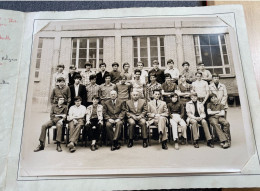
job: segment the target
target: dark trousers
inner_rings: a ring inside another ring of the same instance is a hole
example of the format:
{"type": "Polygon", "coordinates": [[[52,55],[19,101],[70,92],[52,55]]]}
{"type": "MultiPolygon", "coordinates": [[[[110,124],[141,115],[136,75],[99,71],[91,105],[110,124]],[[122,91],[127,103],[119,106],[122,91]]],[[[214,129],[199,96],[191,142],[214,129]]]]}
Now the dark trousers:
{"type": "Polygon", "coordinates": [[[229,140],[229,141],[231,140],[230,131],[230,125],[228,121],[223,117],[216,118],[214,117],[210,117],[209,120],[210,123],[213,127],[216,132],[216,133],[219,138],[220,142],[223,142],[229,140]],[[223,127],[223,131],[222,132],[221,126],[219,126],[220,123],[223,127]]]}
{"type": "Polygon", "coordinates": [[[138,120],[138,121],[131,118],[129,120],[128,118],[129,128],[129,139],[133,139],[134,131],[136,124],[138,124],[140,126],[143,139],[147,139],[147,128],[145,119],[141,118],[143,119],[138,120]]]}
{"type": "Polygon", "coordinates": [[[123,128],[123,122],[121,121],[116,122],[118,123],[113,124],[108,121],[106,123],[106,131],[108,138],[110,141],[117,140],[118,140],[121,132],[122,126],[123,128]],[[115,128],[115,131],[113,131],[113,128],[115,128]]]}
{"type": "Polygon", "coordinates": [[[101,128],[102,130],[102,126],[99,122],[98,124],[99,120],[96,118],[92,118],[94,119],[90,119],[90,124],[86,125],[86,130],[87,136],[88,136],[90,140],[94,140],[98,141],[100,136],[101,128]],[[96,126],[95,127],[95,128],[92,127],[96,126]]]}

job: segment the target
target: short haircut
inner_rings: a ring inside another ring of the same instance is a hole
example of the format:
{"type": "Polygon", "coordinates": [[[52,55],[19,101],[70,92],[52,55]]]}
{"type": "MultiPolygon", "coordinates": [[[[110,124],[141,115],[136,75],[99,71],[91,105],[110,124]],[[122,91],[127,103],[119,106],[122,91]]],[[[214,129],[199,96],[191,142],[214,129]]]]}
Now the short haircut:
{"type": "Polygon", "coordinates": [[[65,82],[65,81],[64,77],[59,77],[57,80],[57,82],[61,82],[61,81],[65,82]]]}
{"type": "Polygon", "coordinates": [[[123,79],[127,80],[127,76],[125,75],[121,75],[121,81],[123,79]]]}
{"type": "Polygon", "coordinates": [[[202,62],[200,62],[199,61],[198,66],[203,65],[205,64],[202,62]]]}
{"type": "Polygon", "coordinates": [[[85,64],[85,68],[86,66],[90,66],[91,67],[92,66],[90,62],[88,60],[85,64]]]}
{"type": "Polygon", "coordinates": [[[73,65],[72,65],[68,68],[71,69],[76,70],[76,67],[73,65]]]}
{"type": "Polygon", "coordinates": [[[152,74],[151,72],[149,78],[153,76],[156,78],[157,77],[155,73],[152,72],[152,74]]]}
{"type": "Polygon", "coordinates": [[[220,78],[219,74],[214,73],[213,72],[212,77],[219,77],[220,78]]]}
{"type": "Polygon", "coordinates": [[[141,75],[142,71],[138,69],[135,69],[134,72],[134,74],[139,73],[140,73],[141,75]]]}
{"type": "Polygon", "coordinates": [[[143,65],[144,67],[144,65],[143,61],[138,61],[137,64],[138,66],[139,63],[143,65]]]}
{"type": "Polygon", "coordinates": [[[74,99],[74,102],[78,101],[82,101],[82,98],[80,96],[76,96],[74,99]]]}
{"type": "Polygon", "coordinates": [[[104,65],[106,68],[106,63],[100,63],[99,66],[100,67],[104,65]]]}
{"type": "Polygon", "coordinates": [[[63,68],[64,70],[65,66],[63,64],[59,64],[58,66],[57,64],[57,68],[63,68]]]}
{"type": "Polygon", "coordinates": [[[184,65],[186,65],[190,66],[189,62],[186,61],[182,63],[182,67],[184,67],[184,65]]]}
{"type": "Polygon", "coordinates": [[[80,79],[81,81],[82,77],[80,74],[76,74],[74,77],[74,81],[76,79],[80,79]]]}
{"type": "Polygon", "coordinates": [[[90,80],[96,79],[96,75],[94,74],[93,74],[89,76],[89,80],[92,81],[90,80]]]}
{"type": "Polygon", "coordinates": [[[197,93],[195,92],[193,93],[192,94],[191,92],[190,97],[194,96],[198,97],[197,93]]]}
{"type": "Polygon", "coordinates": [[[166,79],[168,77],[172,78],[171,75],[172,74],[167,73],[164,75],[166,79]]]}
{"type": "Polygon", "coordinates": [[[117,62],[113,62],[115,63],[112,63],[112,67],[115,66],[119,67],[119,64],[117,62]]]}
{"type": "Polygon", "coordinates": [[[174,64],[174,61],[172,59],[168,59],[170,60],[167,60],[167,64],[172,63],[174,64]]]}
{"type": "Polygon", "coordinates": [[[198,74],[200,74],[202,77],[202,73],[201,72],[197,72],[196,71],[195,76],[198,74]]]}
{"type": "Polygon", "coordinates": [[[178,98],[179,97],[177,93],[173,93],[170,97],[172,98],[173,97],[177,97],[178,98]]]}
{"type": "Polygon", "coordinates": [[[95,99],[100,101],[100,97],[96,95],[93,95],[92,100],[94,100],[95,99]]]}
{"type": "Polygon", "coordinates": [[[183,76],[186,78],[185,74],[181,74],[180,76],[179,74],[179,78],[181,78],[183,76]]]}
{"type": "Polygon", "coordinates": [[[159,89],[155,89],[152,91],[154,95],[155,92],[159,92],[161,95],[161,90],[159,89]]]}
{"type": "Polygon", "coordinates": [[[130,65],[129,66],[131,65],[127,62],[126,61],[123,65],[123,69],[126,65],[130,65]]]}
{"type": "Polygon", "coordinates": [[[214,97],[217,98],[217,95],[213,93],[212,92],[209,96],[209,100],[212,100],[210,99],[214,97]]]}
{"type": "Polygon", "coordinates": [[[158,60],[153,60],[153,64],[159,64],[158,60]]]}
{"type": "Polygon", "coordinates": [[[106,74],[105,74],[104,78],[110,77],[111,79],[111,75],[112,74],[108,73],[106,74]]]}

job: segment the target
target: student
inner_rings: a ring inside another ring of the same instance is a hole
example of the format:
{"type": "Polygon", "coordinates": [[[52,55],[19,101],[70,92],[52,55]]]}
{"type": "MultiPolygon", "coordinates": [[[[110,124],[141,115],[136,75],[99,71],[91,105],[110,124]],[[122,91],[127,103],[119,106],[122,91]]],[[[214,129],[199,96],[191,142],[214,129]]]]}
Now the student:
{"type": "Polygon", "coordinates": [[[121,79],[121,74],[118,70],[119,64],[116,62],[115,61],[112,65],[113,70],[110,72],[111,78],[111,82],[115,84],[119,82],[121,79]]]}
{"type": "Polygon", "coordinates": [[[56,125],[57,130],[57,134],[56,138],[57,144],[56,150],[59,152],[63,151],[62,150],[60,145],[62,137],[62,134],[63,120],[65,120],[67,115],[67,111],[68,109],[66,105],[63,105],[64,101],[64,99],[61,95],[57,97],[58,102],[57,104],[53,104],[51,109],[50,116],[50,120],[46,122],[46,123],[42,125],[41,132],[39,139],[40,143],[38,147],[34,150],[34,152],[38,152],[39,151],[44,150],[45,145],[46,133],[47,129],[53,127],[51,126],[56,125]]]}
{"type": "Polygon", "coordinates": [[[52,81],[52,88],[55,88],[57,84],[57,80],[61,77],[63,77],[65,81],[65,84],[68,84],[69,80],[68,82],[68,74],[65,70],[64,72],[65,66],[61,64],[59,65],[57,65],[57,71],[58,72],[54,73],[52,81]]]}
{"type": "Polygon", "coordinates": [[[185,144],[186,142],[187,136],[186,132],[187,126],[184,120],[184,107],[182,103],[179,100],[178,94],[174,93],[175,94],[171,95],[171,102],[167,104],[168,110],[169,110],[170,118],[171,118],[170,121],[172,127],[173,139],[175,143],[175,149],[178,150],[179,148],[178,142],[179,136],[179,130],[180,130],[182,136],[181,139],[181,144],[185,144]],[[179,125],[179,128],[178,127],[179,125]]]}
{"type": "Polygon", "coordinates": [[[129,71],[130,65],[128,62],[125,62],[123,65],[123,71],[121,73],[121,77],[124,76],[126,76],[127,80],[126,78],[126,81],[128,84],[132,79],[133,81],[133,77],[132,72],[129,71]]]}
{"type": "Polygon", "coordinates": [[[97,75],[93,74],[89,77],[90,83],[86,86],[87,98],[87,102],[86,106],[88,106],[92,104],[93,96],[96,95],[94,96],[99,96],[100,90],[100,86],[96,84],[96,76],[97,75]]]}
{"type": "Polygon", "coordinates": [[[205,104],[208,98],[209,94],[209,87],[207,82],[203,80],[202,79],[202,73],[200,72],[196,72],[195,77],[196,75],[196,81],[192,83],[192,91],[197,93],[198,97],[198,101],[202,102],[203,106],[205,104]]]}
{"type": "Polygon", "coordinates": [[[168,68],[164,71],[165,76],[168,72],[171,76],[171,81],[177,83],[178,83],[179,76],[180,74],[178,69],[176,68],[174,68],[174,61],[171,59],[170,58],[167,62],[167,64],[168,68]]]}
{"type": "Polygon", "coordinates": [[[123,75],[120,81],[114,86],[114,90],[116,91],[118,95],[118,99],[123,100],[121,101],[126,101],[130,99],[130,94],[132,87],[133,86],[129,83],[126,83],[127,79],[127,76],[123,75]]]}
{"type": "Polygon", "coordinates": [[[71,98],[70,106],[74,105],[75,99],[75,97],[80,96],[82,99],[82,105],[86,106],[86,102],[87,96],[86,87],[84,85],[80,84],[80,82],[82,78],[80,74],[78,74],[74,76],[74,84],[70,86],[71,98]]]}
{"type": "Polygon", "coordinates": [[[210,82],[212,79],[212,75],[210,71],[205,69],[205,67],[203,62],[199,62],[201,63],[198,63],[198,71],[202,73],[202,80],[204,80],[210,84],[210,82]]]}
{"type": "Polygon", "coordinates": [[[149,71],[148,76],[149,84],[150,82],[150,76],[151,74],[155,74],[156,76],[156,81],[161,84],[165,82],[165,80],[164,71],[160,69],[159,68],[159,62],[156,60],[154,60],[153,63],[153,69],[149,71]]]}
{"type": "Polygon", "coordinates": [[[187,102],[190,101],[190,96],[192,88],[192,85],[187,82],[185,74],[181,74],[183,75],[180,75],[178,87],[176,91],[176,92],[179,96],[180,98],[180,102],[185,105],[186,105],[187,102]]]}
{"type": "Polygon", "coordinates": [[[210,123],[213,127],[221,143],[222,148],[225,149],[229,147],[230,147],[231,138],[230,133],[230,126],[229,122],[225,119],[224,105],[220,104],[218,101],[217,95],[212,93],[209,97],[210,102],[207,104],[207,108],[209,117],[209,121],[210,123]],[[223,127],[223,131],[219,125],[220,123],[223,127]]]}
{"type": "Polygon", "coordinates": [[[105,75],[106,77],[109,73],[110,72],[106,71],[106,65],[105,63],[101,63],[99,66],[100,70],[101,71],[97,73],[96,78],[96,82],[99,86],[100,85],[102,84],[105,83],[105,75]]]}
{"type": "Polygon", "coordinates": [[[146,90],[147,101],[148,101],[152,100],[154,96],[153,97],[153,92],[154,90],[158,90],[161,91],[162,87],[161,89],[161,84],[156,81],[156,74],[154,73],[150,73],[149,78],[150,76],[150,81],[151,83],[147,85],[146,90]]]}
{"type": "Polygon", "coordinates": [[[74,100],[75,100],[75,105],[70,107],[69,112],[67,119],[69,123],[68,125],[69,127],[69,142],[68,147],[70,152],[75,152],[76,150],[76,146],[80,133],[81,129],[84,125],[84,119],[86,112],[86,107],[82,105],[81,104],[82,100],[81,97],[77,96],[74,100]]]}
{"type": "Polygon", "coordinates": [[[145,64],[141,61],[138,61],[137,64],[138,69],[141,71],[140,79],[141,83],[146,84],[148,83],[148,72],[147,71],[143,69],[144,65],[145,64]]]}
{"type": "Polygon", "coordinates": [[[135,91],[139,93],[140,98],[144,99],[146,96],[146,87],[145,83],[143,83],[140,78],[140,77],[142,73],[142,71],[138,69],[137,68],[134,72],[135,78],[132,82],[132,91],[135,91]]]}
{"type": "Polygon", "coordinates": [[[90,76],[95,74],[95,72],[91,71],[92,64],[88,61],[85,63],[85,68],[86,70],[82,72],[81,73],[83,86],[84,84],[85,86],[89,84],[90,83],[89,78],[90,76]]]}
{"type": "Polygon", "coordinates": [[[170,103],[171,101],[171,95],[173,95],[177,89],[177,84],[172,81],[172,78],[170,74],[168,73],[166,73],[165,76],[165,82],[161,85],[162,91],[163,100],[167,103],[170,103]]]}
{"type": "Polygon", "coordinates": [[[78,74],[80,73],[76,72],[76,67],[73,65],[72,64],[69,68],[68,78],[69,80],[68,79],[69,83],[68,81],[68,86],[70,86],[74,84],[74,79],[76,75],[80,75],[78,74]]]}
{"type": "Polygon", "coordinates": [[[71,101],[71,95],[70,88],[67,86],[65,86],[65,79],[63,77],[59,77],[57,80],[57,85],[52,91],[50,99],[51,99],[51,103],[53,104],[57,104],[58,102],[58,97],[62,96],[64,99],[64,104],[68,106],[69,106],[69,105],[71,101]]]}
{"type": "Polygon", "coordinates": [[[103,127],[103,106],[99,104],[100,99],[98,96],[94,95],[92,98],[92,100],[93,104],[87,107],[86,114],[86,120],[85,133],[86,131],[89,138],[91,141],[91,148],[90,146],[91,151],[94,151],[99,148],[97,147],[96,143],[99,139],[101,131],[103,127]]]}
{"type": "Polygon", "coordinates": [[[182,75],[184,75],[186,79],[186,82],[190,84],[196,80],[195,77],[195,76],[194,72],[191,71],[189,67],[190,67],[190,66],[189,62],[186,62],[186,61],[182,63],[183,70],[181,74],[182,75]]]}
{"type": "Polygon", "coordinates": [[[108,74],[105,77],[105,83],[101,85],[100,86],[100,93],[99,93],[101,100],[101,101],[102,106],[104,102],[110,99],[110,93],[113,89],[114,91],[115,84],[111,83],[111,76],[112,75],[108,74]]]}

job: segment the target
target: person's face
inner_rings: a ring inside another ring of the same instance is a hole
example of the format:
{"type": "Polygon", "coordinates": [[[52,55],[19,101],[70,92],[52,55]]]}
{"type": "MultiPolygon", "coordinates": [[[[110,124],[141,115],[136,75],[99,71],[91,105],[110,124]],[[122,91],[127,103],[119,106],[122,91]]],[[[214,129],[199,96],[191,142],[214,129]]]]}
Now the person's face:
{"type": "Polygon", "coordinates": [[[86,67],[86,71],[90,71],[91,67],[92,66],[87,65],[86,67]]]}
{"type": "Polygon", "coordinates": [[[125,65],[124,68],[125,71],[128,71],[130,67],[129,65],[125,65]]]}
{"type": "Polygon", "coordinates": [[[170,77],[166,77],[165,79],[167,84],[168,83],[172,80],[171,79],[170,77]]]}
{"type": "Polygon", "coordinates": [[[136,92],[132,94],[132,97],[134,101],[137,101],[139,98],[139,93],[136,92]]]}
{"type": "Polygon", "coordinates": [[[61,72],[59,73],[63,72],[63,67],[58,67],[58,72],[61,72]]]}
{"type": "Polygon", "coordinates": [[[78,101],[75,101],[75,104],[78,108],[81,104],[81,101],[80,100],[76,100],[78,101]]]}
{"type": "Polygon", "coordinates": [[[143,64],[142,63],[138,63],[138,69],[142,70],[143,68],[143,64]]]}
{"type": "Polygon", "coordinates": [[[115,65],[111,68],[113,68],[113,71],[117,71],[118,67],[119,66],[115,65]]]}
{"type": "Polygon", "coordinates": [[[174,63],[172,62],[170,63],[168,63],[168,67],[171,69],[173,69],[174,63]]]}
{"type": "Polygon", "coordinates": [[[175,96],[173,98],[172,96],[172,101],[173,103],[177,102],[178,98],[179,97],[175,96]]]}
{"type": "Polygon", "coordinates": [[[90,82],[93,86],[96,82],[96,78],[95,78],[91,80],[90,81],[90,82]]]}
{"type": "Polygon", "coordinates": [[[97,105],[99,101],[98,99],[94,99],[92,100],[94,105],[97,105]]]}
{"type": "Polygon", "coordinates": [[[135,77],[138,81],[139,80],[141,75],[138,71],[135,75],[135,77]]]}
{"type": "Polygon", "coordinates": [[[61,87],[65,86],[65,81],[60,81],[58,85],[61,87]]]}
{"type": "Polygon", "coordinates": [[[117,98],[117,93],[114,91],[113,90],[110,94],[111,99],[113,100],[117,98]]]}
{"type": "Polygon", "coordinates": [[[157,63],[153,63],[153,65],[154,69],[158,70],[159,68],[159,64],[157,63]]]}
{"type": "Polygon", "coordinates": [[[213,79],[212,79],[214,83],[219,83],[219,77],[213,77],[213,79]]]}
{"type": "Polygon", "coordinates": [[[106,83],[110,83],[111,79],[110,75],[109,77],[106,77],[105,80],[106,83]]]}
{"type": "Polygon", "coordinates": [[[157,100],[160,98],[160,93],[157,91],[155,91],[153,95],[154,99],[157,100]]]}
{"type": "Polygon", "coordinates": [[[126,82],[126,78],[122,78],[121,80],[121,84],[125,84],[126,82]]]}
{"type": "Polygon", "coordinates": [[[75,73],[76,70],[74,69],[70,69],[70,73],[72,74],[75,73]]]}
{"type": "Polygon", "coordinates": [[[199,66],[199,70],[204,70],[205,69],[204,64],[202,64],[199,66]]]}
{"type": "Polygon", "coordinates": [[[156,77],[155,76],[151,76],[150,79],[151,82],[155,82],[156,81],[156,77]]]}
{"type": "Polygon", "coordinates": [[[201,80],[202,79],[202,75],[200,74],[196,74],[196,78],[197,80],[201,80]]]}
{"type": "Polygon", "coordinates": [[[100,67],[101,71],[105,71],[106,67],[105,65],[101,65],[100,67]]]}
{"type": "Polygon", "coordinates": [[[183,68],[184,66],[184,70],[188,70],[189,69],[189,65],[188,64],[184,64],[183,68]]]}
{"type": "Polygon", "coordinates": [[[182,81],[180,82],[185,82],[186,80],[186,78],[183,74],[180,79],[182,81]]]}
{"type": "Polygon", "coordinates": [[[216,97],[213,97],[209,100],[213,103],[216,104],[218,100],[216,97]]]}
{"type": "Polygon", "coordinates": [[[197,96],[193,96],[195,95],[191,96],[191,100],[194,102],[198,101],[197,100],[197,96]]]}
{"type": "Polygon", "coordinates": [[[78,85],[80,83],[80,79],[78,78],[77,78],[74,80],[76,85],[78,85]]]}
{"type": "Polygon", "coordinates": [[[64,98],[59,98],[58,103],[60,105],[62,105],[64,102],[64,98]]]}

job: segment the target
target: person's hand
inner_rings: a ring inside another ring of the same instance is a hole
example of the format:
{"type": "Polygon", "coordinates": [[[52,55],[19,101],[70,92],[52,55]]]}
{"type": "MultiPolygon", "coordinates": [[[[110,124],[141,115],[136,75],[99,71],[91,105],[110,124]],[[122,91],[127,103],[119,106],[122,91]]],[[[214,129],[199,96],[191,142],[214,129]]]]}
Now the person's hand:
{"type": "Polygon", "coordinates": [[[116,122],[112,119],[108,119],[108,122],[112,123],[112,124],[116,122]]]}

